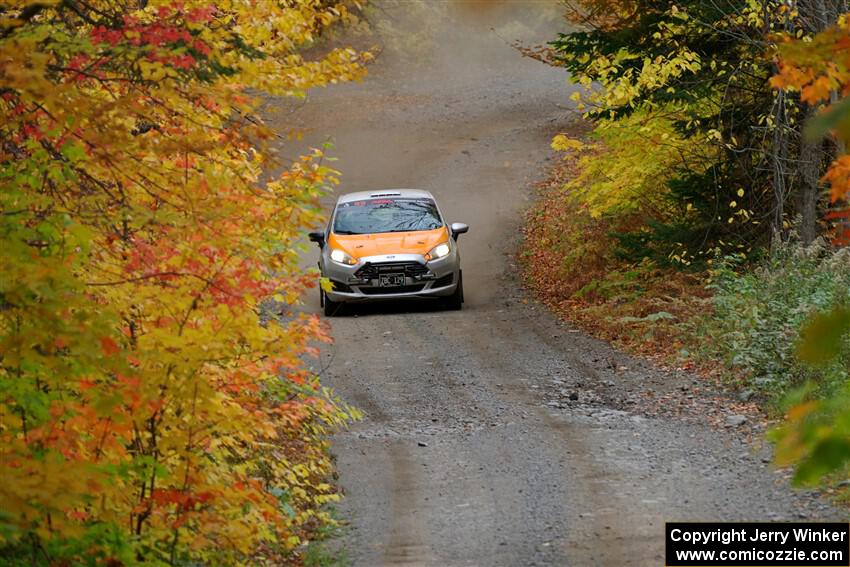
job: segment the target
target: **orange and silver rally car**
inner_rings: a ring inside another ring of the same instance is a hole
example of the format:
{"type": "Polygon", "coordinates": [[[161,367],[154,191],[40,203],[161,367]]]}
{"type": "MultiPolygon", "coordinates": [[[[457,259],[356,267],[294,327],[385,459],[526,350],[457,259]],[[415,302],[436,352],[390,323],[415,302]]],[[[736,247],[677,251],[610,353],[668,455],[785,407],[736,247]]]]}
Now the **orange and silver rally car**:
{"type": "Polygon", "coordinates": [[[399,189],[346,194],[338,199],[326,231],[310,233],[309,238],[321,247],[319,266],[321,275],[331,281],[332,291],[321,290],[321,300],[325,315],[335,315],[341,303],[414,298],[439,298],[451,309],[461,309],[463,301],[462,275],[457,238],[468,230],[468,225],[461,223],[446,224],[432,194],[421,190],[399,189]]]}

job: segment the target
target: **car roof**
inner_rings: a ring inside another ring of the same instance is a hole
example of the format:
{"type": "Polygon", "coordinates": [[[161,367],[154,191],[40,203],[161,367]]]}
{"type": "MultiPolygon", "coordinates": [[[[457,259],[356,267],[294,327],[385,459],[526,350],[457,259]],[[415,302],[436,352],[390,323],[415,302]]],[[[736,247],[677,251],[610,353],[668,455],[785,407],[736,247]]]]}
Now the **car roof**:
{"type": "Polygon", "coordinates": [[[429,191],[414,189],[381,189],[379,190],[354,192],[342,195],[338,198],[338,203],[345,203],[355,201],[372,199],[377,198],[424,198],[433,199],[433,195],[429,191]]]}

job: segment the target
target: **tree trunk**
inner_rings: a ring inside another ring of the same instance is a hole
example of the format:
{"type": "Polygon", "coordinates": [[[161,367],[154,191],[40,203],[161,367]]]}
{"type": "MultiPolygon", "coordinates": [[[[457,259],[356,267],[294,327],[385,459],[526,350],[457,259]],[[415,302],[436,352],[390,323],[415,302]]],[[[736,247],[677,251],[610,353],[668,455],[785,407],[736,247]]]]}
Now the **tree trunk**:
{"type": "MultiPolygon", "coordinates": [[[[823,167],[832,157],[825,149],[823,140],[808,140],[802,133],[809,122],[817,112],[818,106],[806,106],[805,117],[802,123],[799,152],[799,164],[797,169],[799,184],[798,204],[801,221],[799,232],[803,244],[809,244],[818,236],[818,207],[822,190],[820,181],[823,167]]],[[[815,34],[824,30],[836,23],[839,15],[845,12],[848,6],[846,0],[799,0],[796,5],[799,11],[801,24],[807,32],[815,34]]]]}
{"type": "MultiPolygon", "coordinates": [[[[799,210],[801,217],[801,222],[799,228],[799,234],[803,244],[808,245],[817,237],[818,205],[821,189],[820,178],[823,159],[822,146],[822,140],[808,140],[805,136],[801,136],[800,145],[798,173],[800,181],[799,190],[799,210]]],[[[816,107],[809,107],[806,112],[806,124],[816,113],[816,107]]]]}
{"type": "MultiPolygon", "coordinates": [[[[780,242],[784,240],[786,235],[784,228],[785,204],[787,196],[787,170],[789,138],[788,116],[786,106],[786,92],[778,91],[775,96],[773,112],[774,117],[772,169],[773,169],[772,182],[775,202],[772,223],[772,232],[774,240],[778,238],[780,242]]],[[[778,242],[772,242],[771,246],[778,244],[778,242]]]]}

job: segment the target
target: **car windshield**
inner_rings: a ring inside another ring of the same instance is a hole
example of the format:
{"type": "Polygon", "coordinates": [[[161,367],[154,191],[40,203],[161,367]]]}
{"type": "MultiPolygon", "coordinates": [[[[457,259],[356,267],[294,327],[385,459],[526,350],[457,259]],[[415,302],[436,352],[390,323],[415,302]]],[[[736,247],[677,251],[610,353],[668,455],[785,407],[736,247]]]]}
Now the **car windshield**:
{"type": "Polygon", "coordinates": [[[339,234],[365,234],[433,230],[439,228],[443,225],[434,201],[429,199],[373,199],[341,203],[337,209],[332,232],[339,234]]]}

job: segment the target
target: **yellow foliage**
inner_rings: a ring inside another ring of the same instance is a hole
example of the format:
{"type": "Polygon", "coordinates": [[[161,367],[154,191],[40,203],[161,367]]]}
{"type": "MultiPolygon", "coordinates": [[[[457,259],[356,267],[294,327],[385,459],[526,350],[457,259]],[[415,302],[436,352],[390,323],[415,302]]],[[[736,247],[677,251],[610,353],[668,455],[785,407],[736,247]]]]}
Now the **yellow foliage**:
{"type": "Polygon", "coordinates": [[[336,497],[326,480],[332,469],[324,435],[353,416],[305,367],[303,358],[328,336],[317,319],[298,313],[299,297],[316,279],[298,271],[296,246],[304,230],[319,221],[319,197],[336,182],[338,173],[327,167],[319,149],[297,160],[275,180],[263,180],[270,163],[266,143],[276,135],[258,118],[259,92],[298,97],[309,89],[363,77],[368,56],[343,47],[309,60],[302,54],[327,26],[347,18],[345,5],[315,0],[285,2],[160,0],[131,4],[93,0],[83,3],[22,2],[0,34],[0,75],[3,79],[0,130],[0,299],[0,546],[23,545],[52,550],[57,564],[197,563],[226,565],[280,563],[327,516],[320,506],[336,497]]]}
{"type": "Polygon", "coordinates": [[[577,175],[568,184],[572,198],[583,205],[591,216],[600,217],[604,215],[628,213],[643,209],[648,211],[663,212],[664,198],[668,191],[665,182],[673,168],[682,164],[683,156],[690,156],[694,153],[696,142],[682,139],[675,133],[668,119],[645,112],[638,112],[629,117],[613,122],[601,121],[591,136],[597,143],[595,152],[587,152],[579,158],[577,175]]]}
{"type": "Polygon", "coordinates": [[[553,150],[561,152],[574,151],[582,151],[586,146],[579,140],[567,136],[563,134],[558,134],[552,139],[551,146],[553,150]]]}

